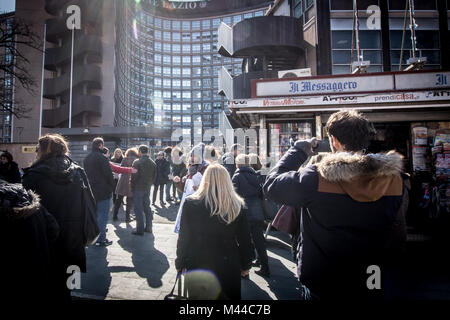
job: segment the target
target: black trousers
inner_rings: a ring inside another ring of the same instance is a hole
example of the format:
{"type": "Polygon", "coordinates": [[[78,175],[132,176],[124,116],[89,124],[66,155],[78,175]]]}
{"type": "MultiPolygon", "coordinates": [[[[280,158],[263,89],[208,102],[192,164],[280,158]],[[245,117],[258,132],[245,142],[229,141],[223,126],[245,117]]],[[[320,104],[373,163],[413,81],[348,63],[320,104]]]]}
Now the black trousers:
{"type": "MultiPolygon", "coordinates": [[[[117,197],[114,203],[114,217],[117,217],[119,209],[125,196],[121,195],[117,195],[117,197]]],[[[130,215],[132,204],[132,197],[127,197],[126,204],[126,217],[129,217],[130,215]]]]}
{"type": "Polygon", "coordinates": [[[265,229],[263,221],[249,221],[250,230],[253,243],[258,255],[258,260],[260,261],[262,269],[269,270],[266,244],[264,236],[265,229]]]}
{"type": "Polygon", "coordinates": [[[155,184],[154,186],[152,199],[152,203],[155,203],[156,201],[156,200],[158,189],[160,190],[159,198],[161,203],[164,202],[164,196],[165,184],[155,184]]]}

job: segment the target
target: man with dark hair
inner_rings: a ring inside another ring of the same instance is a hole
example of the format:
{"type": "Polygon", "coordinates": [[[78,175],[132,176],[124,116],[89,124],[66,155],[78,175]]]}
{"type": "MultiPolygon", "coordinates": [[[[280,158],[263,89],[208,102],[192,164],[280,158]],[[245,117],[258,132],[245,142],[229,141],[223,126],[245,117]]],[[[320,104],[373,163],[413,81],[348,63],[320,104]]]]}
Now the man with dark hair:
{"type": "MultiPolygon", "coordinates": [[[[403,156],[393,151],[383,154],[365,154],[364,150],[368,147],[372,130],[370,123],[360,114],[353,110],[336,112],[329,118],[326,127],[330,140],[330,145],[333,152],[314,157],[306,167],[299,168],[311,156],[315,155],[324,145],[315,139],[296,141],[269,174],[264,187],[267,196],[275,202],[295,207],[301,211],[301,235],[298,262],[298,274],[303,290],[324,300],[382,298],[383,292],[378,284],[373,290],[373,282],[370,278],[375,268],[384,272],[383,264],[387,251],[387,244],[391,242],[395,219],[401,206],[404,188],[401,176],[403,156]]],[[[374,275],[384,279],[382,275],[374,275]]]]}
{"type": "Polygon", "coordinates": [[[152,212],[150,206],[150,189],[156,177],[156,163],[148,156],[149,148],[145,145],[141,145],[139,148],[139,159],[134,161],[132,167],[137,169],[139,171],[131,176],[131,186],[133,197],[133,202],[136,219],[136,230],[132,233],[135,235],[144,235],[144,231],[152,234],[152,212]],[[144,227],[144,218],[143,213],[145,213],[145,230],[144,227]]]}
{"type": "Polygon", "coordinates": [[[93,140],[91,153],[84,159],[84,167],[95,198],[97,203],[97,211],[98,223],[100,231],[100,235],[96,244],[98,246],[107,246],[113,243],[106,238],[106,225],[107,225],[111,199],[114,188],[114,178],[108,159],[103,155],[104,145],[104,140],[99,137],[93,140]]]}
{"type": "Polygon", "coordinates": [[[233,144],[231,147],[230,152],[224,154],[221,159],[221,164],[226,168],[230,175],[232,178],[237,168],[236,165],[235,160],[239,153],[241,153],[243,148],[240,144],[233,144]]]}

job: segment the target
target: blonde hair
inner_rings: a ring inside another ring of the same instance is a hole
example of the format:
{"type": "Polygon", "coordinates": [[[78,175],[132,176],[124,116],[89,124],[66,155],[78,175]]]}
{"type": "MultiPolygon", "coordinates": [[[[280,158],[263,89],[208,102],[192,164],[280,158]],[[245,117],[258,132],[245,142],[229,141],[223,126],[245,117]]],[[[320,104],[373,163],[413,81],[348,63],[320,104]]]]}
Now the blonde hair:
{"type": "Polygon", "coordinates": [[[245,154],[239,154],[235,159],[236,166],[239,168],[245,167],[249,166],[249,156],[245,154]]]}
{"type": "Polygon", "coordinates": [[[120,148],[116,148],[114,151],[113,155],[112,160],[117,160],[118,158],[123,157],[123,152],[120,148]],[[117,153],[121,153],[120,154],[117,158],[116,155],[117,153]]]}
{"type": "Polygon", "coordinates": [[[198,200],[203,200],[211,211],[211,216],[216,215],[225,222],[229,224],[237,218],[242,208],[245,204],[243,198],[238,195],[235,190],[228,172],[222,165],[215,163],[209,165],[205,171],[199,188],[190,198],[198,200]]]}

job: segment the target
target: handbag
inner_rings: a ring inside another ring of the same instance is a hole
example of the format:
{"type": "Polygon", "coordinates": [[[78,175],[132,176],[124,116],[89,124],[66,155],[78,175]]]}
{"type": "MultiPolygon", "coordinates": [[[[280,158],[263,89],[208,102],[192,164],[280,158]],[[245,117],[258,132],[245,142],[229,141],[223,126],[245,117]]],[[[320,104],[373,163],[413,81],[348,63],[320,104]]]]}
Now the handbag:
{"type": "Polygon", "coordinates": [[[97,207],[96,202],[91,190],[86,174],[84,170],[80,168],[78,171],[82,182],[81,186],[82,192],[81,196],[83,213],[84,217],[83,218],[84,223],[83,228],[83,235],[85,247],[94,244],[97,240],[100,234],[97,219],[97,207]]]}
{"type": "Polygon", "coordinates": [[[182,272],[178,272],[174,285],[170,293],[165,296],[163,300],[188,300],[187,295],[187,289],[185,285],[183,286],[183,279],[182,272]],[[174,293],[175,289],[178,284],[177,294],[174,293]],[[182,288],[182,286],[183,287],[183,291],[182,288]]]}
{"type": "Polygon", "coordinates": [[[281,207],[267,197],[263,196],[263,198],[261,199],[264,216],[265,220],[269,220],[269,221],[274,219],[276,215],[280,208],[281,207]]]}
{"type": "Polygon", "coordinates": [[[283,205],[278,212],[275,217],[272,223],[273,227],[280,231],[291,234],[294,234],[299,225],[299,222],[295,211],[295,207],[283,205]]]}

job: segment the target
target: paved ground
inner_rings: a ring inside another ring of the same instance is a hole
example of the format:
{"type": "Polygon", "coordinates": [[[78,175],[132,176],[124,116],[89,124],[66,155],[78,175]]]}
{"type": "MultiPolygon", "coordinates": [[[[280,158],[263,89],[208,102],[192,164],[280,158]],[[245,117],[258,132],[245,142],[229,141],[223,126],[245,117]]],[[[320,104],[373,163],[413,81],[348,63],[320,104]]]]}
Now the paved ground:
{"type": "MultiPolygon", "coordinates": [[[[124,214],[122,209],[119,214],[120,221],[114,222],[110,221],[108,225],[108,239],[112,240],[113,244],[107,248],[97,247],[88,247],[87,252],[87,273],[82,275],[81,289],[73,292],[76,297],[92,299],[114,299],[161,300],[172,288],[176,275],[175,265],[177,235],[173,231],[178,206],[171,204],[161,208],[157,202],[158,207],[154,207],[154,216],[153,235],[146,234],[142,237],[132,235],[131,232],[135,226],[135,221],[127,225],[124,221],[124,214]]],[[[277,299],[283,300],[298,299],[298,283],[295,276],[296,268],[290,257],[289,236],[278,232],[271,232],[267,240],[269,260],[272,276],[267,280],[257,275],[251,270],[249,280],[242,280],[242,298],[249,300],[256,299],[260,300],[277,299]]]]}

